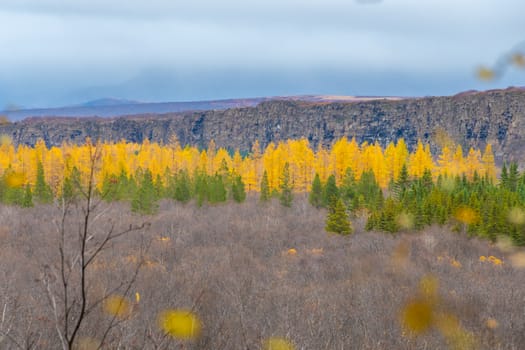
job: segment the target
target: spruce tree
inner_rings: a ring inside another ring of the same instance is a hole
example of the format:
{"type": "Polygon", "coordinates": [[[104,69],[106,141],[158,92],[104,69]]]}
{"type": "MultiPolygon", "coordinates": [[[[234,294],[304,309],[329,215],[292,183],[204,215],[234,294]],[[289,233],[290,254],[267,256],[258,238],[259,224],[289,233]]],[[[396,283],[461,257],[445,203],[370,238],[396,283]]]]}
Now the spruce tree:
{"type": "Polygon", "coordinates": [[[64,179],[62,187],[62,199],[66,201],[71,201],[77,198],[81,192],[79,187],[81,186],[80,173],[76,167],[73,167],[70,174],[64,179]]]}
{"type": "Polygon", "coordinates": [[[429,191],[432,189],[433,185],[432,173],[431,173],[430,169],[426,168],[420,180],[421,182],[422,187],[426,190],[429,191]]]}
{"type": "Polygon", "coordinates": [[[42,163],[38,160],[37,167],[37,174],[36,181],[34,189],[34,196],[38,203],[46,204],[53,202],[53,194],[49,185],[45,182],[45,178],[44,171],[42,163]]]}
{"type": "Polygon", "coordinates": [[[516,162],[512,162],[510,165],[508,173],[507,188],[511,191],[515,192],[517,190],[519,178],[518,166],[516,162]]]}
{"type": "Polygon", "coordinates": [[[174,184],[174,191],[173,196],[175,200],[185,203],[191,199],[191,188],[190,179],[188,174],[186,170],[181,170],[174,178],[175,183],[174,184]]]}
{"type": "Polygon", "coordinates": [[[290,182],[289,164],[290,163],[286,162],[281,176],[280,189],[280,194],[279,199],[282,206],[288,207],[292,206],[293,197],[292,188],[290,182]]]}
{"type": "Polygon", "coordinates": [[[331,202],[336,202],[339,197],[339,191],[336,182],[335,176],[333,174],[328,177],[328,178],[324,187],[323,194],[323,204],[326,208],[327,207],[331,205],[331,202]]]}
{"type": "Polygon", "coordinates": [[[236,175],[233,177],[232,190],[232,197],[236,203],[243,203],[246,198],[245,186],[240,175],[236,175]]]}
{"type": "Polygon", "coordinates": [[[406,164],[403,164],[403,165],[397,179],[394,183],[392,191],[394,195],[394,197],[398,200],[402,200],[402,199],[406,192],[408,188],[409,184],[409,177],[407,168],[406,164]]]}
{"type": "Polygon", "coordinates": [[[163,198],[165,198],[166,192],[162,178],[160,175],[161,174],[157,174],[154,184],[155,190],[156,195],[158,199],[163,198]]]}
{"type": "Polygon", "coordinates": [[[270,192],[268,176],[267,171],[265,170],[262,177],[260,188],[260,200],[261,202],[265,202],[269,200],[270,198],[270,192]]]}
{"type": "Polygon", "coordinates": [[[25,208],[33,207],[34,206],[32,198],[32,194],[31,189],[29,185],[26,185],[24,196],[22,201],[21,206],[25,208]]]}
{"type": "Polygon", "coordinates": [[[504,163],[501,171],[500,180],[500,186],[504,188],[508,188],[509,182],[508,184],[509,179],[508,170],[506,164],[507,163],[504,163]]]}
{"type": "Polygon", "coordinates": [[[157,201],[158,199],[153,181],[151,172],[147,169],[143,174],[139,187],[138,192],[137,190],[131,204],[132,211],[144,214],[152,214],[158,209],[158,205],[157,201]]]}
{"type": "Polygon", "coordinates": [[[218,174],[213,175],[215,176],[208,176],[208,199],[210,203],[214,203],[225,202],[227,199],[227,193],[225,185],[222,176],[218,174]]]}
{"type": "Polygon", "coordinates": [[[209,196],[209,192],[208,177],[206,174],[201,171],[197,170],[194,175],[194,191],[197,202],[197,204],[199,207],[203,205],[204,201],[208,200],[209,196]]]}
{"type": "Polygon", "coordinates": [[[362,173],[359,181],[357,185],[357,194],[361,197],[360,204],[364,204],[366,208],[371,209],[376,208],[377,204],[378,196],[378,192],[380,188],[375,178],[375,176],[372,170],[370,170],[362,173]]]}
{"type": "Polygon", "coordinates": [[[350,167],[348,167],[345,172],[345,176],[343,178],[342,184],[339,189],[339,193],[341,198],[343,199],[345,203],[352,203],[354,198],[356,197],[356,182],[354,173],[350,167]]]}
{"type": "Polygon", "coordinates": [[[340,234],[345,235],[352,233],[352,229],[349,218],[344,205],[343,201],[339,198],[331,203],[326,221],[325,231],[332,232],[340,234]]]}
{"type": "Polygon", "coordinates": [[[313,206],[317,208],[318,208],[322,207],[323,203],[323,189],[321,181],[318,173],[316,173],[314,179],[312,183],[311,191],[309,195],[309,203],[313,206]]]}
{"type": "MultiPolygon", "coordinates": [[[[117,199],[118,183],[118,179],[116,175],[105,175],[103,181],[102,185],[101,194],[102,198],[107,201],[114,201],[117,199]]],[[[70,185],[68,182],[68,186],[70,185]]]]}

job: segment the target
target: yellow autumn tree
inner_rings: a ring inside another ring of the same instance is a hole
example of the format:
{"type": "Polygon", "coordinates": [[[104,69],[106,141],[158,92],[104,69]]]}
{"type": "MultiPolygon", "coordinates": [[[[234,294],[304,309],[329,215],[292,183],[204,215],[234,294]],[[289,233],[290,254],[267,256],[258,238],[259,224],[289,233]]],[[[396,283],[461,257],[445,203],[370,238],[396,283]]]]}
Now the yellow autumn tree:
{"type": "Polygon", "coordinates": [[[496,180],[496,169],[494,155],[492,150],[492,146],[489,142],[485,148],[482,158],[483,167],[483,171],[481,175],[486,176],[491,180],[494,181],[496,180]]]}
{"type": "Polygon", "coordinates": [[[418,140],[416,151],[410,155],[408,169],[409,175],[416,177],[421,177],[427,168],[429,171],[434,169],[432,157],[429,147],[424,147],[421,141],[422,140],[418,140]]]}

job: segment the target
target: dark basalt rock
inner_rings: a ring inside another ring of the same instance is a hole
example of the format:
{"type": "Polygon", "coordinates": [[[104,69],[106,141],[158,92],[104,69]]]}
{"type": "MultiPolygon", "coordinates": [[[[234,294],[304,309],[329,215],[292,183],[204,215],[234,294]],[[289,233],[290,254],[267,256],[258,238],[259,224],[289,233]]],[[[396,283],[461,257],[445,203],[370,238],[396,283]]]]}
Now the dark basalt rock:
{"type": "Polygon", "coordinates": [[[445,132],[456,142],[461,144],[466,152],[470,146],[483,148],[488,142],[492,143],[498,162],[502,159],[524,161],[525,149],[525,89],[509,89],[457,95],[450,97],[434,97],[400,100],[377,100],[368,102],[336,103],[320,103],[283,100],[263,102],[256,107],[238,108],[216,111],[129,116],[109,119],[99,118],[32,118],[19,122],[0,126],[0,134],[11,135],[15,143],[33,145],[41,137],[49,146],[59,145],[63,142],[82,143],[87,136],[104,141],[117,141],[125,139],[131,142],[154,141],[168,143],[174,133],[181,143],[205,147],[212,138],[218,146],[248,151],[257,138],[263,147],[269,143],[287,139],[305,137],[316,147],[318,143],[328,146],[335,140],[343,136],[354,137],[360,142],[379,142],[382,146],[401,137],[405,139],[410,148],[414,147],[418,139],[430,143],[434,152],[439,151],[434,136],[437,131],[445,132]]]}

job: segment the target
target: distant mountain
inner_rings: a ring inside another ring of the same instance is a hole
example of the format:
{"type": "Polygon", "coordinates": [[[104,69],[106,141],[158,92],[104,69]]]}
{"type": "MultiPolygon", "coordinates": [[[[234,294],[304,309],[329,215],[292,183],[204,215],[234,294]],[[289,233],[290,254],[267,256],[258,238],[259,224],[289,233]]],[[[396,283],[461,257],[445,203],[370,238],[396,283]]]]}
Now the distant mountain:
{"type": "Polygon", "coordinates": [[[276,100],[288,100],[314,102],[354,102],[374,100],[395,99],[401,99],[397,97],[367,97],[324,95],[306,95],[304,96],[294,96],[284,97],[280,96],[272,97],[218,100],[206,101],[176,102],[148,103],[122,99],[109,98],[105,98],[94,100],[78,105],[54,108],[36,109],[16,109],[0,112],[0,115],[5,115],[12,121],[17,121],[31,117],[113,117],[143,114],[152,114],[175,113],[195,111],[222,110],[233,108],[250,107],[254,107],[262,102],[276,100]]]}
{"type": "Polygon", "coordinates": [[[103,99],[98,99],[86,102],[75,107],[95,107],[108,106],[129,105],[139,104],[142,102],[131,100],[112,98],[101,98],[103,99]]]}

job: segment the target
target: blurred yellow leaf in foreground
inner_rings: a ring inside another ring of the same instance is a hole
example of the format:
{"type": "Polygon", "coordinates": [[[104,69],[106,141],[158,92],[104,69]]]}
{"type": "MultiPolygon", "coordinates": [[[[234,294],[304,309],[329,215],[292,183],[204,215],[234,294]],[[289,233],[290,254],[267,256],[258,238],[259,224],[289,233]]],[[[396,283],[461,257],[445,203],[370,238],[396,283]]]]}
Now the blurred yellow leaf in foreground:
{"type": "Polygon", "coordinates": [[[120,319],[125,319],[131,315],[132,309],[130,304],[124,297],[117,295],[113,295],[108,297],[108,298],[104,300],[102,305],[104,312],[110,315],[120,319]]]}
{"type": "Polygon", "coordinates": [[[513,53],[511,60],[513,64],[521,68],[525,68],[525,55],[521,53],[515,53],[514,55],[513,53]]]}
{"type": "Polygon", "coordinates": [[[26,179],[24,174],[15,172],[9,172],[5,177],[5,182],[8,187],[15,188],[20,187],[25,183],[26,179]]]}
{"type": "Polygon", "coordinates": [[[477,70],[477,76],[480,80],[489,81],[494,79],[495,77],[495,73],[492,69],[485,67],[479,67],[477,70]]]}
{"type": "Polygon", "coordinates": [[[429,301],[420,299],[416,299],[408,303],[402,311],[401,318],[403,327],[409,331],[416,335],[423,333],[427,331],[432,327],[433,323],[433,305],[429,301]]]}
{"type": "Polygon", "coordinates": [[[202,327],[199,319],[191,310],[166,310],[159,315],[158,322],[161,329],[167,334],[173,337],[181,339],[193,339],[199,336],[202,327]]]}
{"type": "Polygon", "coordinates": [[[282,338],[269,338],[264,342],[264,346],[263,349],[266,350],[294,350],[294,346],[287,340],[282,338]]]}

